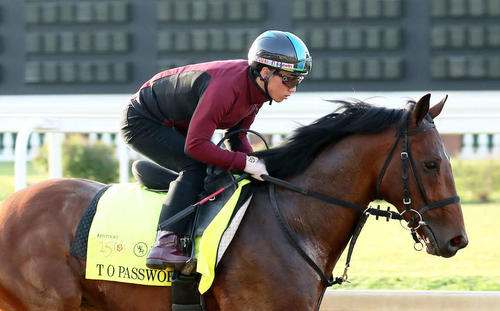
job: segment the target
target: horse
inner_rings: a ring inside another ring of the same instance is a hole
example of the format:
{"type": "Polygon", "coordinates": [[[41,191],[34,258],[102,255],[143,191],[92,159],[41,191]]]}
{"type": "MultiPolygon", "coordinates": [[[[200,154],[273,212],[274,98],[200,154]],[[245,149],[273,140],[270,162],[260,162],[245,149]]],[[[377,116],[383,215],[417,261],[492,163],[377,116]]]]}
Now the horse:
{"type": "MultiPolygon", "coordinates": [[[[265,160],[270,174],[298,187],[359,206],[366,206],[375,199],[383,199],[395,206],[410,228],[424,244],[429,254],[449,258],[468,243],[461,207],[455,188],[450,161],[433,121],[442,111],[446,98],[430,108],[430,93],[415,101],[409,101],[404,107],[395,109],[373,106],[357,100],[340,102],[340,108],[308,125],[299,127],[285,144],[255,154],[265,160]]],[[[0,210],[0,310],[170,310],[170,288],[85,279],[85,261],[70,256],[70,248],[80,217],[95,195],[106,185],[89,180],[60,178],[46,180],[14,193],[3,201],[0,210]]],[[[338,204],[334,204],[278,185],[272,197],[268,191],[268,183],[254,181],[255,187],[253,198],[231,244],[216,268],[216,279],[204,297],[206,310],[317,310],[326,286],[319,275],[290,242],[270,208],[270,200],[275,199],[283,220],[287,223],[300,247],[325,275],[330,274],[353,234],[355,225],[364,212],[338,204]]]]}

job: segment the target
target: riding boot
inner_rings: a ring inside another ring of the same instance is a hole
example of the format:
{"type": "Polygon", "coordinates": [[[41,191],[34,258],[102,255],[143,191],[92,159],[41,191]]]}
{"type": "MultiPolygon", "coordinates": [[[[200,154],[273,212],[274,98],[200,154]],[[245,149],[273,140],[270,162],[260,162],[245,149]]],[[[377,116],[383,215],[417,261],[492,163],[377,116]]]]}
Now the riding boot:
{"type": "Polygon", "coordinates": [[[156,241],[149,254],[146,261],[147,268],[164,270],[168,267],[173,267],[176,269],[180,269],[183,264],[191,258],[185,255],[181,249],[179,236],[175,232],[164,230],[159,230],[157,233],[156,241]]]}
{"type": "MultiPolygon", "coordinates": [[[[146,265],[150,268],[155,269],[164,269],[167,267],[179,268],[191,258],[182,252],[179,241],[180,239],[179,235],[188,235],[189,229],[193,219],[191,215],[165,228],[160,228],[157,234],[156,241],[147,257],[146,265]]],[[[195,202],[201,189],[196,182],[192,182],[181,173],[178,179],[170,183],[169,191],[167,195],[165,204],[163,205],[159,220],[160,224],[169,218],[195,202]]]]}

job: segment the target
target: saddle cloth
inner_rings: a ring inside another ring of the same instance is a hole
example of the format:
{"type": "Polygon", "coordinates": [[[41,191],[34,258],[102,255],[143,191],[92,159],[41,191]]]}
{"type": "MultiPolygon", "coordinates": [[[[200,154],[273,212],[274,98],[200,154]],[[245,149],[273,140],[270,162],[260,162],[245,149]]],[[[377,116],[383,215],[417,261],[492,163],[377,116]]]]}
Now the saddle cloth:
{"type": "MultiPolygon", "coordinates": [[[[142,186],[136,183],[112,185],[97,195],[94,204],[95,213],[87,232],[88,236],[86,254],[86,278],[90,279],[114,281],[144,285],[165,286],[171,286],[172,270],[156,270],[147,268],[145,264],[147,254],[155,242],[157,222],[166,193],[147,190],[142,186]]],[[[197,270],[201,275],[199,288],[202,293],[209,289],[215,276],[215,268],[229,244],[251,199],[251,194],[241,197],[242,189],[248,190],[245,185],[250,184],[250,180],[244,180],[239,183],[237,188],[215,217],[208,225],[201,236],[197,237],[196,242],[198,263],[197,270]]],[[[71,251],[74,256],[85,259],[74,250],[79,248],[74,244],[85,234],[82,223],[90,220],[85,221],[83,216],[78,227],[71,251]]],[[[92,214],[87,212],[92,208],[91,204],[84,214],[92,214]]],[[[202,204],[199,208],[211,208],[202,204]]]]}

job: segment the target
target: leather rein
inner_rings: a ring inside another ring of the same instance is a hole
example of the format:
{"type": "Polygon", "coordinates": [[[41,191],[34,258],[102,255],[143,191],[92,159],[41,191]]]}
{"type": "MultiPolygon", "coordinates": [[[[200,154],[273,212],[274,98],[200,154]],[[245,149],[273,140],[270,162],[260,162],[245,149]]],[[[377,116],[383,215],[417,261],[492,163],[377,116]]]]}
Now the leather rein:
{"type": "Polygon", "coordinates": [[[400,140],[402,141],[401,146],[401,157],[403,193],[403,203],[406,209],[401,213],[390,211],[390,207],[386,210],[380,210],[380,207],[375,208],[363,206],[337,199],[317,192],[311,191],[277,178],[265,175],[261,175],[263,179],[269,182],[269,194],[273,211],[280,225],[281,230],[283,231],[289,242],[309,265],[318,275],[324,287],[323,292],[319,300],[320,303],[326,287],[336,284],[341,284],[344,282],[349,282],[347,278],[347,271],[354,246],[363,226],[370,215],[375,215],[377,219],[380,217],[386,217],[387,221],[391,219],[403,220],[404,213],[411,213],[415,214],[408,222],[406,228],[411,231],[412,236],[415,242],[415,250],[421,250],[423,245],[416,234],[416,230],[425,223],[422,216],[427,211],[454,203],[459,202],[460,198],[456,195],[439,201],[429,202],[423,190],[410,149],[408,142],[408,136],[429,130],[436,127],[429,113],[424,119],[428,122],[422,121],[419,127],[412,130],[408,130],[410,112],[405,125],[398,130],[398,135],[385,161],[378,178],[377,183],[377,198],[381,198],[380,191],[380,185],[391,160],[400,140]],[[277,185],[313,198],[332,204],[341,206],[357,210],[362,213],[350,241],[346,264],[343,276],[334,278],[332,274],[328,279],[325,274],[309,255],[305,251],[301,246],[294,232],[281,214],[276,197],[275,190],[275,185],[277,185]],[[412,170],[415,181],[425,205],[422,209],[418,210],[412,208],[408,180],[409,167],[412,170]],[[418,221],[416,226],[411,225],[416,221],[418,221]],[[421,248],[417,249],[419,243],[421,248]]]}

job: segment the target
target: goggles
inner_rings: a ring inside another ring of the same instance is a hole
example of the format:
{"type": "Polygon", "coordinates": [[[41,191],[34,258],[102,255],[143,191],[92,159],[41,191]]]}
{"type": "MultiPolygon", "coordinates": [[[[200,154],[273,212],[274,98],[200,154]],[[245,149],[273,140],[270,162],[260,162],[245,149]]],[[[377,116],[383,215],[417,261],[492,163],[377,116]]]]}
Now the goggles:
{"type": "Polygon", "coordinates": [[[283,74],[278,71],[277,71],[274,73],[281,77],[282,81],[282,83],[290,89],[297,87],[302,81],[304,78],[305,77],[297,76],[292,76],[294,77],[288,76],[283,74]]]}

